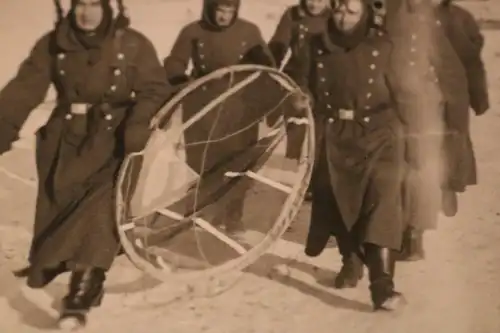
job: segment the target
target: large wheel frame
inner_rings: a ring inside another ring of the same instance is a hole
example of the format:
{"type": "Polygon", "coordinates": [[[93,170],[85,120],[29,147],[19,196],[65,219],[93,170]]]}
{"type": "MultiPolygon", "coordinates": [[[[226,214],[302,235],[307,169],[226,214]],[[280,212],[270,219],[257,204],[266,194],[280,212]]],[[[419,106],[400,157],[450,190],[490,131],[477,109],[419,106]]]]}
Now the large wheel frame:
{"type": "MultiPolygon", "coordinates": [[[[132,263],[139,269],[157,279],[168,283],[195,284],[199,282],[205,282],[214,280],[236,272],[240,272],[255,262],[263,255],[280,239],[296,216],[303,202],[311,177],[314,163],[315,147],[314,120],[310,107],[306,112],[306,116],[301,119],[300,123],[307,126],[306,137],[304,141],[302,158],[299,162],[297,174],[297,180],[292,186],[288,188],[289,194],[274,224],[262,241],[242,255],[221,265],[202,270],[179,273],[172,272],[168,266],[161,270],[138,254],[132,241],[127,233],[130,228],[130,223],[126,221],[124,214],[124,200],[120,188],[125,179],[128,165],[134,157],[144,152],[135,153],[127,156],[118,174],[116,196],[116,220],[118,232],[124,251],[132,263]]],[[[248,72],[249,76],[243,81],[250,82],[266,72],[271,77],[290,93],[300,92],[300,87],[288,76],[280,71],[269,67],[256,65],[236,65],[217,70],[208,75],[194,81],[177,93],[156,115],[151,123],[153,134],[158,131],[165,131],[159,126],[168,121],[184,98],[197,89],[212,80],[220,78],[235,72],[248,72]]],[[[225,99],[224,94],[214,98],[214,105],[225,99]]]]}

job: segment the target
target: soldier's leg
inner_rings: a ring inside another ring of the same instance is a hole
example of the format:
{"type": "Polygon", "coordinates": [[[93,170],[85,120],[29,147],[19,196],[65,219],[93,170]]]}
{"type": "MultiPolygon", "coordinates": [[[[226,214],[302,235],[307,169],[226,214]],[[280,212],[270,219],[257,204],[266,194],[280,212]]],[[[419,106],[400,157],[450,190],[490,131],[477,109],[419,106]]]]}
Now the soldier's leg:
{"type": "Polygon", "coordinates": [[[311,227],[305,254],[312,256],[319,255],[326,245],[330,237],[334,236],[336,240],[338,248],[342,258],[342,266],[334,281],[334,286],[339,289],[355,287],[363,275],[363,264],[356,254],[356,250],[351,233],[346,229],[331,186],[329,180],[328,164],[324,151],[321,151],[318,157],[312,178],[311,185],[313,196],[311,211],[311,227]],[[316,224],[324,227],[315,229],[316,224]],[[309,241],[316,235],[316,241],[309,241]]]}
{"type": "Polygon", "coordinates": [[[337,227],[334,231],[337,244],[342,260],[342,267],[335,279],[334,283],[334,287],[338,289],[349,288],[354,288],[362,278],[364,265],[358,255],[357,242],[355,242],[351,233],[347,231],[341,220],[342,226],[337,227]]]}
{"type": "Polygon", "coordinates": [[[424,239],[424,231],[436,229],[441,205],[441,191],[439,187],[440,182],[437,168],[429,167],[420,169],[410,173],[406,179],[404,193],[405,191],[405,214],[406,228],[403,235],[403,241],[401,254],[397,259],[407,261],[417,261],[425,258],[424,239]]]}
{"type": "Polygon", "coordinates": [[[375,310],[395,310],[403,299],[402,294],[396,291],[394,282],[396,263],[396,256],[401,246],[404,225],[402,207],[401,188],[403,176],[398,174],[397,166],[388,160],[375,167],[369,184],[365,193],[365,197],[361,219],[355,227],[363,245],[365,263],[368,269],[369,275],[371,297],[375,310]]]}
{"type": "Polygon", "coordinates": [[[92,307],[96,307],[100,305],[104,294],[103,284],[107,273],[102,269],[89,266],[77,266],[72,270],[68,292],[63,300],[62,309],[59,320],[59,326],[63,329],[75,329],[86,325],[88,313],[92,307]]]}
{"type": "Polygon", "coordinates": [[[451,190],[446,189],[442,189],[442,203],[441,208],[444,215],[448,217],[455,217],[458,211],[458,200],[457,193],[451,190]]]}
{"type": "Polygon", "coordinates": [[[226,232],[231,233],[229,234],[245,231],[245,227],[243,223],[243,214],[245,199],[245,192],[239,192],[235,197],[231,199],[225,209],[224,219],[224,223],[226,232]]]}

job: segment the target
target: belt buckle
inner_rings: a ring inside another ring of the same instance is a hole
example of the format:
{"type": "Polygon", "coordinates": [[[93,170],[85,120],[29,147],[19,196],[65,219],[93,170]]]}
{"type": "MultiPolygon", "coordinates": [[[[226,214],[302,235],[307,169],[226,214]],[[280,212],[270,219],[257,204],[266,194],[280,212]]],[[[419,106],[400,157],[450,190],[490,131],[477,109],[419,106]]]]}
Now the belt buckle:
{"type": "Polygon", "coordinates": [[[352,110],[343,109],[339,109],[338,113],[339,115],[339,119],[344,120],[354,120],[354,111],[352,110]]]}
{"type": "Polygon", "coordinates": [[[85,115],[87,114],[89,109],[89,105],[85,103],[74,103],[72,104],[71,105],[71,114],[78,115],[85,115]]]}

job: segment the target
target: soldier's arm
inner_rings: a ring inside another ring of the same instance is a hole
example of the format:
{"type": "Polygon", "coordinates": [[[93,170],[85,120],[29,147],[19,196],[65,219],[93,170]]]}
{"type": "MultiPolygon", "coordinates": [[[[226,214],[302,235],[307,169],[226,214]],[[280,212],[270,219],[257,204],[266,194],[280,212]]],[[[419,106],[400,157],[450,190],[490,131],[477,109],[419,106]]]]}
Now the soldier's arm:
{"type": "Polygon", "coordinates": [[[170,53],[164,60],[163,65],[168,81],[174,86],[186,83],[189,79],[186,72],[191,58],[193,49],[192,26],[187,26],[182,29],[174,43],[170,53]]]}
{"type": "Polygon", "coordinates": [[[251,45],[249,49],[243,57],[240,63],[245,64],[254,64],[267,66],[272,67],[276,67],[275,61],[273,56],[267,44],[264,39],[260,30],[257,26],[253,24],[249,24],[248,27],[249,40],[251,41],[251,45]]]}
{"type": "Polygon", "coordinates": [[[291,10],[289,9],[284,12],[281,18],[276,28],[276,29],[269,42],[269,48],[272,53],[278,68],[281,68],[284,59],[290,47],[292,39],[292,28],[293,24],[291,10]]]}
{"type": "Polygon", "coordinates": [[[0,92],[0,130],[1,136],[11,142],[17,139],[18,133],[24,123],[29,115],[39,104],[43,102],[51,84],[51,65],[50,42],[53,35],[49,34],[38,40],[28,56],[21,64],[14,78],[12,78],[0,92]]]}
{"type": "Polygon", "coordinates": [[[134,106],[130,111],[126,120],[125,129],[125,144],[128,152],[141,150],[149,135],[149,125],[152,118],[173,94],[173,89],[165,77],[164,72],[156,51],[153,45],[146,37],[142,37],[138,54],[136,59],[137,69],[133,84],[133,90],[136,96],[136,102],[134,106]]]}
{"type": "Polygon", "coordinates": [[[446,108],[445,115],[448,126],[461,132],[468,132],[468,118],[470,101],[468,91],[468,82],[466,72],[460,59],[446,36],[439,31],[436,31],[434,43],[430,56],[432,64],[435,70],[443,96],[446,108]]]}
{"type": "MultiPolygon", "coordinates": [[[[468,40],[468,45],[471,50],[469,59],[466,59],[464,65],[467,72],[469,93],[470,99],[470,104],[475,113],[479,115],[483,114],[490,108],[486,69],[481,57],[481,53],[484,46],[484,37],[481,32],[478,24],[472,14],[465,10],[457,6],[457,11],[449,11],[453,15],[459,15],[460,19],[456,21],[461,23],[461,27],[451,27],[454,29],[463,29],[468,40]]],[[[452,18],[451,22],[456,22],[452,18]]]]}

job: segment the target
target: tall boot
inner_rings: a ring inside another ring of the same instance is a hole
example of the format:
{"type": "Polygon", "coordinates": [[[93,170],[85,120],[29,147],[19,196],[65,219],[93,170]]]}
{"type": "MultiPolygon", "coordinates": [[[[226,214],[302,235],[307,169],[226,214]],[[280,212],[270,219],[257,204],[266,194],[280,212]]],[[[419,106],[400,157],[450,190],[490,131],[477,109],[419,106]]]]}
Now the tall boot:
{"type": "Polygon", "coordinates": [[[64,298],[61,312],[59,320],[59,325],[61,329],[66,329],[74,330],[85,326],[87,322],[87,315],[91,308],[100,306],[104,293],[103,285],[105,278],[105,270],[96,268],[85,269],[74,271],[71,276],[68,293],[64,298]]]}
{"type": "Polygon", "coordinates": [[[448,217],[455,217],[458,211],[458,202],[457,193],[449,190],[442,190],[442,196],[441,209],[444,215],[448,217]]]}
{"type": "Polygon", "coordinates": [[[397,260],[404,261],[416,261],[421,260],[425,258],[425,252],[424,248],[423,241],[424,232],[413,227],[409,226],[404,232],[403,237],[402,247],[401,251],[397,257],[397,260]]]}
{"type": "Polygon", "coordinates": [[[372,244],[365,244],[365,258],[369,273],[370,287],[371,296],[375,312],[376,310],[387,310],[391,311],[397,309],[404,299],[401,293],[395,291],[394,277],[395,269],[395,251],[372,244]]]}
{"type": "Polygon", "coordinates": [[[363,277],[363,263],[356,254],[352,253],[347,255],[342,256],[342,267],[334,281],[334,287],[337,289],[352,288],[356,287],[358,283],[363,277]]]}
{"type": "Polygon", "coordinates": [[[351,236],[347,230],[339,231],[339,235],[336,235],[336,239],[339,251],[342,257],[342,267],[335,279],[334,283],[334,287],[338,289],[349,288],[355,288],[363,276],[363,270],[364,266],[359,257],[355,254],[354,247],[355,246],[351,240],[351,236]]]}

